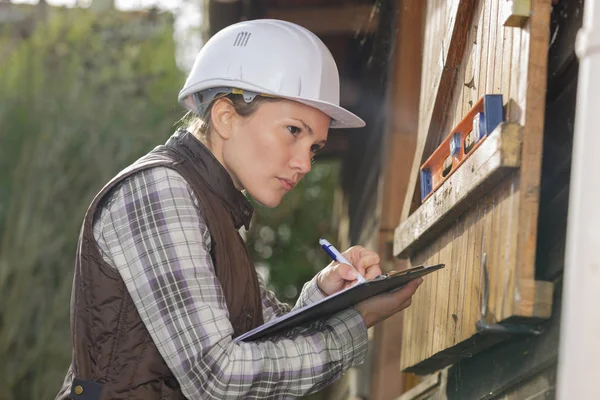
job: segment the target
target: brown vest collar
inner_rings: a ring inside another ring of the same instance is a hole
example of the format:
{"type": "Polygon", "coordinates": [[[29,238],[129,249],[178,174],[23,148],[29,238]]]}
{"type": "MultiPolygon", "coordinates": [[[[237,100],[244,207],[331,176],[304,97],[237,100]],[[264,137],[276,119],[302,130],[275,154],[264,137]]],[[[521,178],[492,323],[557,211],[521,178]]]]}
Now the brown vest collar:
{"type": "Polygon", "coordinates": [[[241,191],[236,188],[228,172],[214,156],[210,150],[206,147],[187,130],[180,130],[171,136],[166,145],[176,151],[188,162],[201,178],[213,191],[225,206],[232,216],[236,229],[240,229],[242,225],[248,230],[253,212],[253,207],[241,191]]]}

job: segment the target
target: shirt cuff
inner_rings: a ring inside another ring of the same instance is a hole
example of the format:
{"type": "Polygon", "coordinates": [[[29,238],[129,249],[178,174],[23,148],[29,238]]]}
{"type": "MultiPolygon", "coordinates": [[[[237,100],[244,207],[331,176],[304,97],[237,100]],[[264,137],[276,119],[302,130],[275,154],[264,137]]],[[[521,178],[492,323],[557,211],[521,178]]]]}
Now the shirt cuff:
{"type": "Polygon", "coordinates": [[[305,307],[312,304],[317,302],[327,297],[323,293],[319,288],[317,282],[317,278],[320,274],[316,274],[314,278],[310,281],[305,284],[297,301],[295,307],[294,305],[294,310],[300,308],[305,307]]]}
{"type": "Polygon", "coordinates": [[[332,328],[340,342],[340,346],[335,346],[340,352],[339,356],[342,361],[342,370],[345,371],[351,367],[362,363],[365,359],[368,348],[368,338],[367,327],[361,314],[352,307],[339,313],[328,319],[327,324],[332,328]]]}

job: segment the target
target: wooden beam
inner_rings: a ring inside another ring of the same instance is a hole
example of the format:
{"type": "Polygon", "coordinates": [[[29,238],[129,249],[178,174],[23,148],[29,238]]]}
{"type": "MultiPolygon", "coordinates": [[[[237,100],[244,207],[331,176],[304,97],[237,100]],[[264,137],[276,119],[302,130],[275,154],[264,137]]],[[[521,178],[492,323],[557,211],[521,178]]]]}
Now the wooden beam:
{"type": "MultiPolygon", "coordinates": [[[[524,113],[522,123],[524,127],[522,150],[522,163],[520,179],[520,196],[517,259],[517,265],[529,265],[534,266],[537,246],[537,232],[539,205],[539,190],[541,174],[544,128],[548,51],[550,24],[551,4],[543,0],[534,0],[531,5],[533,18],[529,18],[525,28],[529,35],[522,35],[522,41],[530,43],[520,48],[529,50],[520,55],[527,61],[526,74],[521,74],[519,82],[519,94],[524,96],[524,113]]],[[[521,288],[521,283],[533,281],[535,268],[518,268],[517,293],[526,287],[521,288]]],[[[515,311],[516,315],[529,315],[533,313],[532,304],[525,302],[519,302],[515,311]]]]}
{"type": "MultiPolygon", "coordinates": [[[[476,190],[470,183],[496,169],[468,164],[485,146],[480,147],[458,172],[472,177],[443,187],[436,192],[427,216],[428,200],[403,222],[413,221],[417,233],[396,248],[396,256],[406,251],[414,265],[444,262],[448,267],[428,278],[413,298],[412,306],[405,311],[404,328],[408,334],[402,339],[401,368],[420,374],[430,373],[490,346],[503,338],[478,332],[477,321],[484,321],[490,324],[521,324],[534,323],[549,316],[552,302],[553,283],[536,281],[535,261],[538,218],[540,173],[545,106],[550,4],[542,0],[532,0],[532,16],[522,29],[503,28],[497,1],[477,2],[477,19],[471,24],[469,48],[465,55],[472,57],[461,64],[459,77],[465,76],[464,82],[455,80],[451,101],[441,109],[448,113],[439,120],[433,117],[442,86],[438,83],[444,73],[435,74],[437,62],[444,64],[442,55],[447,33],[446,24],[436,30],[436,15],[443,20],[444,8],[435,8],[441,3],[431,2],[432,28],[427,24],[427,36],[432,38],[425,47],[419,138],[420,160],[414,163],[413,175],[415,179],[429,140],[432,149],[448,131],[449,125],[462,117],[476,99],[486,93],[502,92],[508,104],[506,111],[507,120],[522,126],[519,169],[511,171],[483,196],[463,197],[462,193],[476,190]],[[437,132],[430,128],[435,124],[442,128],[437,132]],[[486,308],[481,307],[486,298],[486,308]]],[[[446,15],[457,0],[447,3],[446,15]]],[[[410,232],[406,225],[398,234],[410,232]]],[[[414,189],[405,200],[410,203],[414,189]]]]}
{"type": "MultiPolygon", "coordinates": [[[[397,0],[396,35],[394,49],[394,58],[390,75],[390,100],[387,105],[389,118],[383,143],[383,188],[381,198],[381,216],[378,239],[378,251],[382,260],[382,270],[400,269],[407,266],[393,256],[393,233],[400,220],[402,201],[405,195],[409,180],[409,173],[416,145],[418,133],[418,115],[421,78],[421,72],[424,20],[426,3],[421,0],[397,0]]],[[[399,375],[399,365],[402,335],[402,327],[403,313],[399,313],[374,328],[374,350],[375,354],[371,378],[371,400],[381,400],[395,398],[411,387],[404,374],[399,375]]]]}
{"type": "Polygon", "coordinates": [[[418,120],[421,78],[421,71],[423,39],[424,16],[426,4],[421,0],[398,0],[398,27],[394,52],[394,62],[391,74],[391,100],[388,107],[389,122],[384,151],[385,156],[384,175],[385,186],[383,200],[383,214],[382,229],[392,233],[400,221],[402,205],[400,199],[404,198],[410,179],[410,171],[417,142],[418,132],[418,120]]]}
{"type": "Polygon", "coordinates": [[[377,30],[378,20],[378,11],[377,7],[367,4],[351,4],[353,5],[335,6],[329,6],[298,8],[271,8],[266,11],[265,18],[280,19],[298,24],[308,29],[318,35],[372,33],[377,30]]]}
{"type": "Polygon", "coordinates": [[[522,128],[517,124],[510,124],[506,123],[497,127],[482,144],[447,181],[443,183],[423,205],[398,226],[395,232],[394,255],[400,257],[410,257],[413,250],[423,247],[426,243],[434,238],[488,191],[492,188],[509,173],[520,165],[520,158],[522,128]]]}
{"type": "Polygon", "coordinates": [[[450,20],[444,37],[449,39],[448,43],[442,42],[441,62],[433,80],[433,88],[423,88],[423,91],[434,92],[434,101],[427,104],[421,104],[420,111],[422,118],[420,118],[419,135],[406,195],[402,209],[401,220],[405,219],[419,205],[419,196],[417,192],[418,172],[421,165],[436,148],[447,133],[442,131],[447,112],[447,107],[450,101],[459,68],[463,58],[475,0],[454,0],[450,12],[450,20]]]}

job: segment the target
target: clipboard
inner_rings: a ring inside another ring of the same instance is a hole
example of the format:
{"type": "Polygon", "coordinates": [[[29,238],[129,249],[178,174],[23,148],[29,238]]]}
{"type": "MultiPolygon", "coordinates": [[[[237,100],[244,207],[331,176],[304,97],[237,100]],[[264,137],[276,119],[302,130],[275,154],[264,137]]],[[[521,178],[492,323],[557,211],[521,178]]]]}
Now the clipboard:
{"type": "Polygon", "coordinates": [[[325,298],[306,307],[292,311],[278,318],[272,320],[233,339],[234,342],[246,341],[253,341],[280,334],[298,326],[317,320],[326,318],[355,305],[360,302],[374,296],[399,289],[412,280],[443,268],[444,263],[432,266],[420,266],[398,271],[393,271],[363,283],[359,283],[325,298]]]}

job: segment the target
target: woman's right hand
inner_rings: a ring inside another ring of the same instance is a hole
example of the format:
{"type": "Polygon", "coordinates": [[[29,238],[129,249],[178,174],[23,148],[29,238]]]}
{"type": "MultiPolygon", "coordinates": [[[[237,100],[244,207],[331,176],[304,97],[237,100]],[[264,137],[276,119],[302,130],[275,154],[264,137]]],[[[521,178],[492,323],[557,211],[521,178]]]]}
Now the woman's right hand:
{"type": "Polygon", "coordinates": [[[411,281],[402,288],[390,293],[381,294],[368,299],[356,304],[355,309],[360,312],[368,328],[386,319],[396,313],[408,307],[411,303],[412,296],[423,281],[422,277],[411,281]]]}

